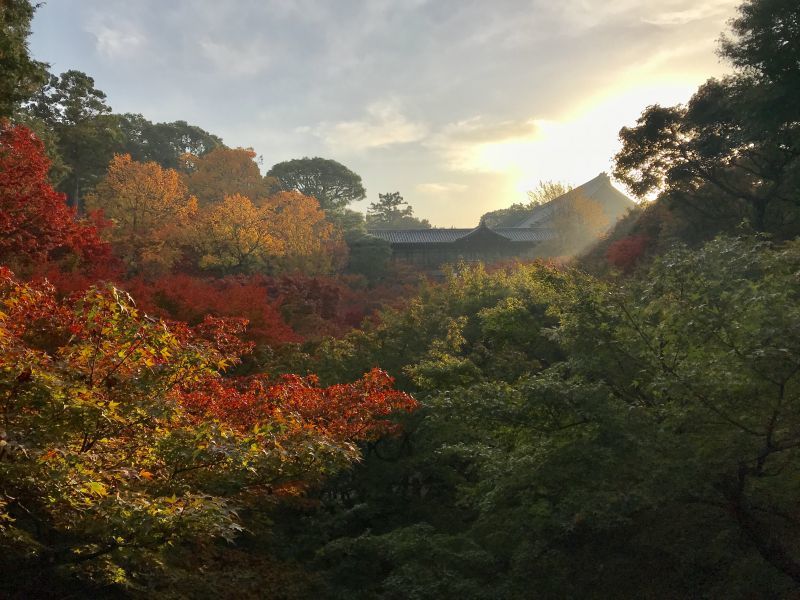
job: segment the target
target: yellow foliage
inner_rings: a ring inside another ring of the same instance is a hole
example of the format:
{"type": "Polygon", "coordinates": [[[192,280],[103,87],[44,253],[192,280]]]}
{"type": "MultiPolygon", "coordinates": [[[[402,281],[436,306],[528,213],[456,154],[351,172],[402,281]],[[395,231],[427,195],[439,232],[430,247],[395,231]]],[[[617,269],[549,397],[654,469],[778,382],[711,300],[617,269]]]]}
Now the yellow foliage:
{"type": "Polygon", "coordinates": [[[101,210],[114,224],[108,234],[118,253],[133,270],[156,272],[167,270],[180,255],[176,240],[185,224],[197,212],[197,200],[189,195],[186,185],[177,171],[163,168],[155,162],[142,163],[133,160],[128,154],[114,156],[108,168],[106,176],[86,198],[87,210],[101,210]]]}
{"type": "Polygon", "coordinates": [[[341,244],[340,235],[327,220],[316,199],[294,192],[283,192],[265,199],[256,206],[248,197],[239,194],[227,195],[223,201],[201,209],[188,234],[187,242],[197,252],[199,267],[224,273],[280,272],[290,270],[301,270],[307,273],[325,272],[330,270],[337,254],[337,243],[341,244]]]}

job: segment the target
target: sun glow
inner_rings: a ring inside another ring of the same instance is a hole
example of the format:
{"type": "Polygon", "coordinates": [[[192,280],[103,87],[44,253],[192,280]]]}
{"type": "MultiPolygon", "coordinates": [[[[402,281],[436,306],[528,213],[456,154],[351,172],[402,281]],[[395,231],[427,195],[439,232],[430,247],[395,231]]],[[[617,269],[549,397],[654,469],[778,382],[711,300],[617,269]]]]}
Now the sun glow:
{"type": "Polygon", "coordinates": [[[481,143],[473,147],[469,160],[475,169],[490,172],[501,172],[508,175],[519,197],[502,199],[505,205],[524,199],[524,194],[542,180],[561,181],[577,185],[595,176],[602,171],[610,171],[612,158],[619,148],[618,133],[623,126],[633,125],[645,106],[657,103],[668,105],[685,102],[697,87],[697,82],[673,82],[639,86],[604,93],[585,102],[569,114],[561,118],[550,120],[541,119],[532,121],[534,133],[501,141],[481,143]]]}

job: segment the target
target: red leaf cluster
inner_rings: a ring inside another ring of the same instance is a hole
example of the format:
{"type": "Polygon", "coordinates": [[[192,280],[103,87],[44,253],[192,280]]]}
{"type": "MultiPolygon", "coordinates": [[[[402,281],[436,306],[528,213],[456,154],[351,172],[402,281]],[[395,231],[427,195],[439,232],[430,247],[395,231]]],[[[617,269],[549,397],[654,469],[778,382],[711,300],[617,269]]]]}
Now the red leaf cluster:
{"type": "Polygon", "coordinates": [[[284,375],[276,384],[261,376],[251,377],[234,382],[220,379],[211,380],[201,387],[182,393],[181,400],[186,407],[200,418],[216,418],[244,431],[266,422],[290,422],[319,431],[335,442],[353,442],[373,439],[396,432],[399,426],[385,417],[398,411],[411,412],[419,405],[410,395],[393,389],[393,379],[383,371],[374,368],[355,383],[334,385],[326,388],[320,387],[315,376],[284,375]]]}
{"type": "Polygon", "coordinates": [[[608,248],[606,254],[606,258],[609,264],[626,272],[634,268],[645,252],[650,242],[650,238],[643,235],[632,235],[613,242],[608,248]]]}
{"type": "Polygon", "coordinates": [[[267,290],[258,277],[230,277],[222,279],[200,278],[184,274],[175,274],[161,277],[151,282],[137,278],[126,284],[143,309],[167,318],[194,324],[202,323],[207,315],[215,317],[235,317],[245,319],[248,325],[243,337],[256,343],[275,344],[300,341],[300,337],[284,322],[276,305],[268,296],[267,290]]]}
{"type": "Polygon", "coordinates": [[[47,179],[50,162],[45,154],[43,145],[27,127],[1,122],[0,127],[0,260],[27,265],[62,259],[67,255],[74,255],[88,265],[106,263],[111,255],[110,246],[100,239],[95,223],[76,220],[76,211],[66,205],[64,195],[56,192],[47,179]]]}

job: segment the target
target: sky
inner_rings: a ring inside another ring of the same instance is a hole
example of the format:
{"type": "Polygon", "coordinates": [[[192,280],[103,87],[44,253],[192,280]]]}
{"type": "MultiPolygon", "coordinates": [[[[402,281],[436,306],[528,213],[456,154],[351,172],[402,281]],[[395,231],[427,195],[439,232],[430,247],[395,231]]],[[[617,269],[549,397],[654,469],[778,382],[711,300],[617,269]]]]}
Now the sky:
{"type": "Polygon", "coordinates": [[[735,0],[172,0],[48,0],[36,13],[30,45],[33,56],[50,64],[54,74],[75,68],[91,75],[115,112],[139,112],[152,121],[186,120],[222,137],[227,146],[251,147],[261,156],[263,171],[278,162],[308,155],[335,159],[362,176],[368,199],[351,207],[362,210],[381,193],[399,191],[420,216],[439,226],[474,227],[482,213],[525,200],[525,191],[548,179],[578,185],[611,168],[621,126],[632,125],[646,105],[684,103],[701,82],[729,71],[715,53],[718,39],[736,10],[735,0]]]}

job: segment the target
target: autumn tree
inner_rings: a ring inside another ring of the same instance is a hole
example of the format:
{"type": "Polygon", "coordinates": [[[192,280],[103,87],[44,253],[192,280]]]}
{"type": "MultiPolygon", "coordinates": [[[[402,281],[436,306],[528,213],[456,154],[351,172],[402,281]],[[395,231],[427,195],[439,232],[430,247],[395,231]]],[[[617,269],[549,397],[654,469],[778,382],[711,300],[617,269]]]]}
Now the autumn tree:
{"type": "Polygon", "coordinates": [[[163,168],[154,162],[142,163],[135,161],[128,155],[115,155],[108,167],[107,175],[86,198],[87,209],[100,211],[115,224],[109,234],[117,252],[125,261],[132,271],[161,272],[170,268],[180,255],[179,232],[196,209],[196,201],[190,196],[178,171],[163,168]]]}
{"type": "Polygon", "coordinates": [[[0,4],[0,27],[3,33],[0,37],[0,118],[8,117],[17,112],[20,103],[30,98],[42,84],[46,77],[45,64],[31,59],[27,40],[30,34],[30,23],[37,5],[32,4],[29,0],[6,0],[0,4]]]}
{"type": "Polygon", "coordinates": [[[273,211],[270,206],[256,206],[248,197],[238,194],[225,196],[222,201],[204,208],[193,221],[187,235],[187,240],[197,257],[199,268],[220,274],[251,273],[267,270],[271,258],[284,254],[285,249],[284,241],[278,237],[272,225],[273,211]]]}
{"type": "Polygon", "coordinates": [[[208,318],[195,328],[158,321],[140,313],[128,295],[113,287],[93,288],[77,299],[58,301],[51,287],[18,282],[8,270],[0,269],[0,392],[3,402],[0,454],[0,544],[4,558],[0,565],[5,592],[28,597],[42,596],[38,581],[59,575],[68,580],[76,575],[100,587],[111,584],[130,587],[146,573],[151,583],[174,566],[175,550],[223,538],[232,542],[243,528],[238,509],[250,502],[301,491],[360,458],[356,444],[396,430],[389,413],[414,410],[416,403],[407,395],[393,390],[391,378],[375,370],[354,384],[320,388],[314,377],[289,377],[275,383],[263,377],[241,380],[224,379],[221,373],[249,348],[237,338],[244,326],[243,321],[208,318]]]}
{"type": "Polygon", "coordinates": [[[59,261],[62,268],[67,268],[67,262],[78,260],[84,267],[109,261],[110,249],[99,237],[96,229],[89,221],[77,219],[75,211],[67,206],[63,195],[55,191],[47,180],[49,161],[45,155],[43,145],[28,128],[20,125],[12,126],[7,121],[0,123],[0,263],[15,265],[19,268],[43,267],[47,262],[59,261]]]}
{"type": "Polygon", "coordinates": [[[311,158],[305,157],[301,159],[294,159],[276,164],[268,171],[267,175],[276,178],[282,190],[294,190],[317,199],[323,210],[334,211],[345,208],[349,203],[364,199],[367,191],[363,187],[361,177],[340,163],[333,160],[317,157],[311,158]]]}
{"type": "Polygon", "coordinates": [[[190,192],[197,197],[200,204],[205,205],[221,202],[226,196],[241,195],[258,202],[274,191],[274,180],[262,176],[255,160],[257,154],[251,149],[240,148],[232,149],[220,146],[202,155],[187,154],[182,157],[180,167],[185,174],[185,180],[190,192]]]}
{"type": "Polygon", "coordinates": [[[430,223],[425,219],[419,219],[413,216],[413,208],[403,198],[398,191],[379,195],[379,201],[370,205],[367,212],[367,227],[373,229],[407,229],[430,228],[430,223]]]}
{"type": "Polygon", "coordinates": [[[333,272],[345,262],[347,255],[347,250],[340,231],[326,219],[325,214],[316,199],[297,192],[279,192],[263,201],[262,207],[268,209],[271,214],[269,225],[276,239],[280,240],[283,250],[278,262],[280,271],[297,271],[306,275],[315,275],[333,272]]]}
{"type": "Polygon", "coordinates": [[[316,200],[295,192],[282,192],[266,198],[256,205],[248,197],[237,194],[228,196],[221,202],[202,208],[191,226],[187,239],[195,253],[200,267],[220,274],[245,273],[279,273],[287,271],[298,271],[308,274],[326,273],[331,271],[344,261],[346,251],[339,232],[326,219],[316,200]]]}

